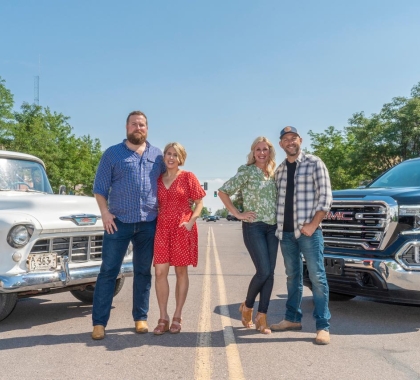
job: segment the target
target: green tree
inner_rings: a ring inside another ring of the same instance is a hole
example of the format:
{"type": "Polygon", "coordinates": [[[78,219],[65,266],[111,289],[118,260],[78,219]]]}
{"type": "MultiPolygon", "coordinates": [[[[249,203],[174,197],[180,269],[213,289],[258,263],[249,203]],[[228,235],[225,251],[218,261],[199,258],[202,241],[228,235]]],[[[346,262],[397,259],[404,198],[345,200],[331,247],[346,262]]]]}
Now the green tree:
{"type": "Polygon", "coordinates": [[[228,214],[228,210],[225,208],[221,209],[220,209],[216,211],[215,215],[216,215],[222,218],[226,218],[228,214]]]}
{"type": "Polygon", "coordinates": [[[347,133],[338,130],[331,126],[325,132],[321,133],[308,132],[312,141],[311,145],[312,153],[320,157],[324,162],[329,172],[331,179],[331,184],[333,189],[339,189],[357,187],[364,178],[359,172],[358,169],[351,160],[353,150],[356,148],[354,138],[351,133],[347,133]]]}
{"type": "Polygon", "coordinates": [[[207,208],[207,207],[204,206],[202,209],[201,214],[200,212],[200,217],[202,217],[206,215],[209,215],[210,213],[207,208]]]}
{"type": "Polygon", "coordinates": [[[333,189],[339,189],[358,186],[360,182],[373,179],[386,170],[400,162],[407,159],[420,156],[420,83],[412,88],[410,98],[400,97],[393,98],[391,102],[384,105],[379,113],[366,117],[363,112],[355,113],[349,121],[349,125],[341,132],[331,126],[323,133],[314,133],[310,131],[312,152],[322,158],[330,172],[333,189]]]}
{"type": "Polygon", "coordinates": [[[10,126],[13,122],[13,107],[14,105],[13,96],[9,89],[7,89],[5,85],[5,81],[0,76],[0,148],[6,144],[10,140],[11,136],[10,137],[9,130],[10,126]]]}
{"type": "Polygon", "coordinates": [[[48,107],[44,108],[33,104],[23,103],[20,112],[14,112],[15,123],[9,123],[5,128],[3,143],[7,149],[32,154],[40,158],[45,162],[49,178],[54,191],[57,192],[60,185],[66,185],[68,193],[92,195],[93,184],[96,168],[102,154],[99,139],[93,139],[89,136],[76,137],[72,132],[72,128],[69,123],[69,118],[60,113],[52,112],[48,107]]]}

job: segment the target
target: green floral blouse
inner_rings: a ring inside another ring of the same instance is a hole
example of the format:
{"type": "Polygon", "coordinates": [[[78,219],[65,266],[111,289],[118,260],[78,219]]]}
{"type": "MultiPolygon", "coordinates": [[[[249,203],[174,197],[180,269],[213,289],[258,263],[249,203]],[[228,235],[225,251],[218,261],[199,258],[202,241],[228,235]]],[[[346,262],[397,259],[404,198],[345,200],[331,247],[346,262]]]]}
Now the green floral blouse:
{"type": "Polygon", "coordinates": [[[260,221],[272,225],[276,224],[276,213],[277,191],[273,175],[273,177],[266,178],[262,170],[254,165],[244,165],[240,166],[236,175],[224,183],[218,190],[231,196],[239,190],[242,191],[244,211],[254,211],[257,215],[255,221],[260,221]]]}

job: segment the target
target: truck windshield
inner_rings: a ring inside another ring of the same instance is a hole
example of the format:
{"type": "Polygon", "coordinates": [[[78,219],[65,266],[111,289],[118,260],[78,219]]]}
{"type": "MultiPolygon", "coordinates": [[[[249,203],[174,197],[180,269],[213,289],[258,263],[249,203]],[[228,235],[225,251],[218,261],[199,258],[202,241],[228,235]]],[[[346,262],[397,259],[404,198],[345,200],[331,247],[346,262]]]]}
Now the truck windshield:
{"type": "Polygon", "coordinates": [[[404,162],[392,168],[386,172],[368,186],[369,188],[388,187],[386,188],[403,187],[420,187],[420,161],[418,160],[404,162]]]}
{"type": "Polygon", "coordinates": [[[42,165],[36,162],[25,160],[6,158],[0,158],[0,191],[6,191],[10,190],[19,191],[35,191],[49,193],[53,194],[53,192],[44,169],[42,165]]]}

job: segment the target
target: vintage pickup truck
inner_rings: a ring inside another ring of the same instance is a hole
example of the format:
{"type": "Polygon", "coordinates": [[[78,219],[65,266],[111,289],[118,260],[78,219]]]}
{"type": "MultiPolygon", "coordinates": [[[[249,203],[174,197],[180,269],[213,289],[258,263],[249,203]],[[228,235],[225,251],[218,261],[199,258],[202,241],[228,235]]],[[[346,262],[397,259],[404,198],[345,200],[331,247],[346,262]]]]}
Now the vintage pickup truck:
{"type": "MultiPolygon", "coordinates": [[[[0,321],[7,317],[13,310],[19,298],[66,291],[70,291],[81,302],[92,303],[94,287],[101,263],[103,228],[97,203],[93,197],[54,194],[47,177],[43,161],[33,155],[0,150],[0,321]]],[[[114,296],[122,289],[125,276],[132,276],[133,271],[131,250],[129,248],[116,284],[114,296]]]]}
{"type": "MultiPolygon", "coordinates": [[[[401,303],[420,304],[420,158],[406,160],[387,171],[364,188],[334,191],[332,208],[323,221],[322,226],[325,244],[324,253],[324,261],[332,299],[349,299],[359,295],[375,299],[401,303]]],[[[310,288],[311,284],[304,264],[304,284],[310,288]]]]}

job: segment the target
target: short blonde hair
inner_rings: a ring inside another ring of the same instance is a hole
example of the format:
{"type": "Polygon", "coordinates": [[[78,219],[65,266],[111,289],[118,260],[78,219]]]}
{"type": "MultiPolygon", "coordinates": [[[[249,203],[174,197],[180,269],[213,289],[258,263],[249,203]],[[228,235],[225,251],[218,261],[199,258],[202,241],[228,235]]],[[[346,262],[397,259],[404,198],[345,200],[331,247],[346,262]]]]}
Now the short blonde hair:
{"type": "Polygon", "coordinates": [[[263,136],[258,136],[254,141],[251,146],[251,150],[247,157],[247,165],[249,166],[255,164],[256,160],[254,156],[254,150],[257,144],[261,142],[266,142],[269,148],[269,157],[266,169],[270,176],[274,175],[276,163],[275,162],[275,150],[273,145],[267,138],[263,136]]]}
{"type": "Polygon", "coordinates": [[[166,145],[164,149],[164,155],[166,155],[166,153],[168,150],[168,149],[172,147],[176,151],[178,158],[178,162],[179,166],[183,166],[185,162],[187,157],[187,153],[184,147],[179,143],[175,142],[171,142],[166,145]]]}

